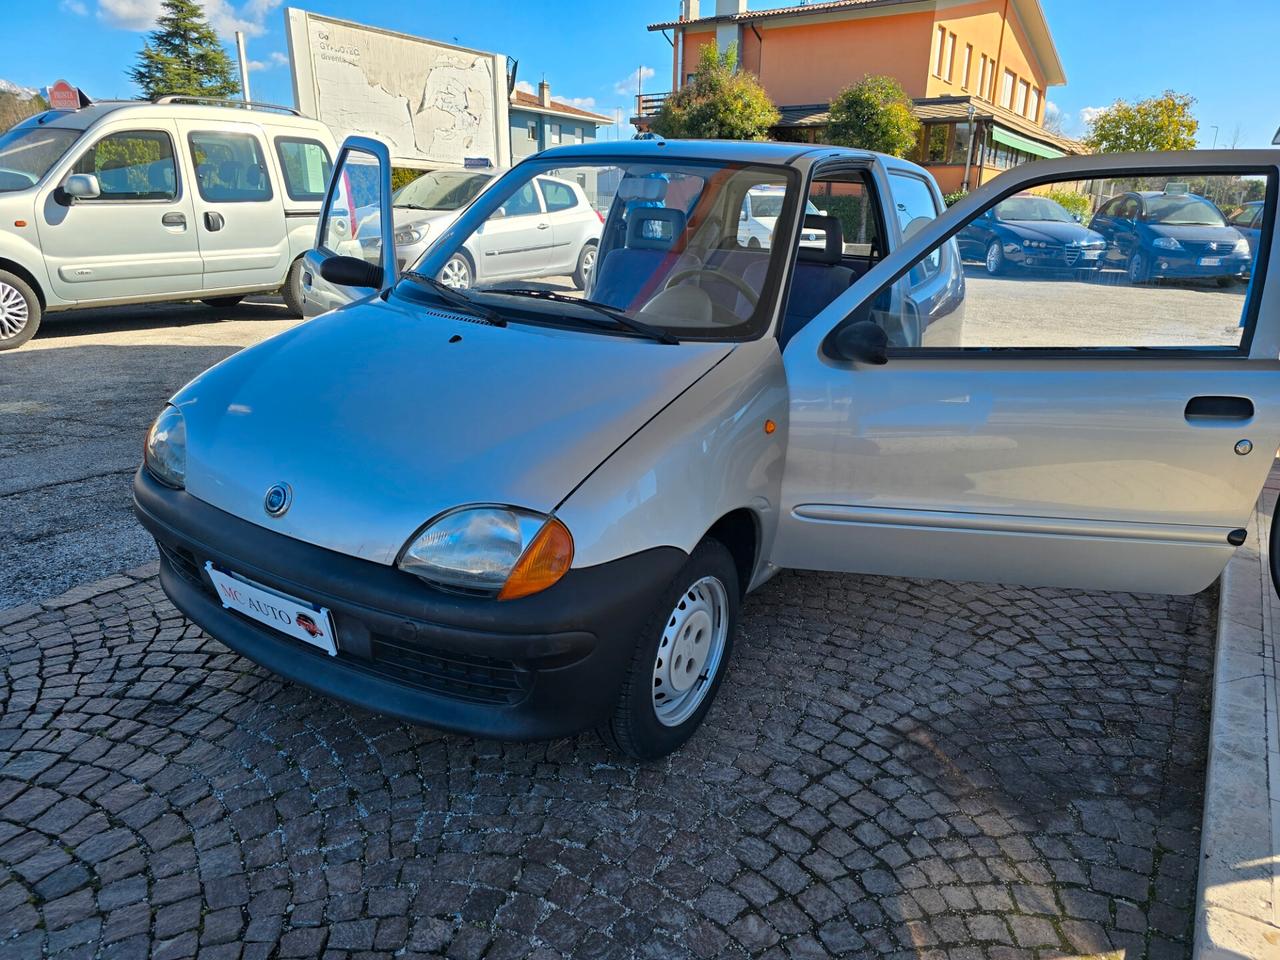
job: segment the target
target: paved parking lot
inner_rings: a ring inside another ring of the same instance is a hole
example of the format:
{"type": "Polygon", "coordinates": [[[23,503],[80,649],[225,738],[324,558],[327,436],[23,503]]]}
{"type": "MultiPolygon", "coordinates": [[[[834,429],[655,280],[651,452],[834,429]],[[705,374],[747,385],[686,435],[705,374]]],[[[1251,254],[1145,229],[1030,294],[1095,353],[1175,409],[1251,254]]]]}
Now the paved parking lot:
{"type": "Polygon", "coordinates": [[[144,570],[57,600],[0,628],[0,953],[7,957],[463,957],[945,957],[1187,957],[1199,843],[1214,599],[1092,594],[796,573],[781,576],[748,601],[733,669],[703,731],[676,757],[639,767],[613,758],[593,735],[545,744],[507,745],[440,734],[341,706],[280,681],[186,625],[144,570]]]}

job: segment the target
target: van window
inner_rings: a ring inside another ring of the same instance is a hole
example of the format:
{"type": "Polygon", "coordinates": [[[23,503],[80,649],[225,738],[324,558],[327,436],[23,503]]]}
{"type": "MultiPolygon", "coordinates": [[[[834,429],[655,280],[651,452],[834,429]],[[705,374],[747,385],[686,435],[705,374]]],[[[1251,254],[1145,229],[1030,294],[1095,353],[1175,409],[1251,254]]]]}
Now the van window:
{"type": "Polygon", "coordinates": [[[287,137],[275,137],[275,145],[287,194],[292,200],[323,201],[332,168],[332,162],[327,150],[320,142],[308,139],[287,137]]]}
{"type": "Polygon", "coordinates": [[[111,134],[99,141],[76,162],[74,173],[96,175],[101,193],[97,200],[171,200],[177,197],[177,175],[172,141],[167,133],[160,131],[129,131],[111,134]]]}
{"type": "Polygon", "coordinates": [[[196,180],[201,197],[208,202],[253,202],[271,200],[273,193],[262,150],[257,138],[251,134],[218,132],[192,132],[188,138],[196,171],[196,180]]]}

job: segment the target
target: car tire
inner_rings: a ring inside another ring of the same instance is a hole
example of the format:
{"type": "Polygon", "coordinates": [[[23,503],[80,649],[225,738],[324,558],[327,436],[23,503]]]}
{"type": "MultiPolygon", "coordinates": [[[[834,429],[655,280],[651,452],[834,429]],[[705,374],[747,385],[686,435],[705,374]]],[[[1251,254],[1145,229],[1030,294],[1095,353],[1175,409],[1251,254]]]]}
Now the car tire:
{"type": "Polygon", "coordinates": [[[305,267],[303,260],[300,256],[292,263],[280,292],[287,309],[288,316],[293,319],[302,319],[305,315],[304,305],[305,299],[302,284],[302,277],[305,267]]]}
{"type": "Polygon", "coordinates": [[[1150,267],[1144,254],[1139,251],[1131,255],[1127,267],[1127,274],[1130,284],[1139,285],[1147,283],[1150,278],[1150,267]]]}
{"type": "Polygon", "coordinates": [[[1001,241],[995,240],[988,245],[984,261],[984,265],[987,273],[992,276],[998,276],[1005,271],[1007,262],[1003,250],[1001,241]]]}
{"type": "Polygon", "coordinates": [[[579,290],[587,290],[596,266],[597,261],[598,245],[594,242],[588,242],[583,247],[579,255],[576,268],[572,278],[575,285],[579,290]]]}
{"type": "Polygon", "coordinates": [[[1221,288],[1228,288],[1234,286],[1237,281],[1235,277],[1217,277],[1216,282],[1217,286],[1221,288]]]}
{"type": "Polygon", "coordinates": [[[470,259],[465,253],[458,252],[451,257],[440,271],[439,280],[449,286],[459,289],[466,289],[472,286],[474,279],[474,269],[470,259]]]}
{"type": "Polygon", "coordinates": [[[221,297],[205,298],[200,301],[211,308],[222,309],[231,308],[236,306],[245,299],[245,295],[231,295],[221,297]]]}
{"type": "Polygon", "coordinates": [[[663,592],[642,629],[612,719],[599,731],[606,742],[619,752],[638,760],[654,760],[678,749],[698,728],[715,698],[727,670],[737,624],[740,591],[736,564],[728,549],[716,539],[707,538],[701,541],[663,592]]]}
{"type": "Polygon", "coordinates": [[[0,271],[0,351],[16,349],[31,339],[39,328],[42,318],[42,310],[40,300],[29,284],[18,276],[6,271],[0,271]]]}
{"type": "Polygon", "coordinates": [[[748,249],[755,250],[761,249],[761,244],[758,238],[754,237],[750,237],[747,244],[748,249]]]}

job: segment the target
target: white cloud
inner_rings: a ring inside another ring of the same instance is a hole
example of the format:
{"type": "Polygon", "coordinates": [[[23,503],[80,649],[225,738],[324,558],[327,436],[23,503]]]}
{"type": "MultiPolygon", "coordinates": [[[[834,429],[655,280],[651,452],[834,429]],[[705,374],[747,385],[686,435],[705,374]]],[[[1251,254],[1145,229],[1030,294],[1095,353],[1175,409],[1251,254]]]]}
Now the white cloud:
{"type": "Polygon", "coordinates": [[[582,98],[570,98],[566,102],[571,105],[583,109],[589,109],[594,108],[596,103],[595,98],[591,97],[586,97],[582,98]]]}
{"type": "Polygon", "coordinates": [[[59,10],[63,12],[79,16],[86,16],[88,13],[88,9],[85,3],[80,0],[60,0],[59,6],[59,10]]]}
{"type": "Polygon", "coordinates": [[[1079,113],[1080,124],[1085,128],[1089,128],[1095,119],[1108,108],[1099,106],[1100,107],[1086,107],[1081,109],[1079,113]]]}
{"type": "Polygon", "coordinates": [[[524,80],[517,80],[515,87],[516,90],[532,95],[536,94],[536,90],[534,86],[530,81],[524,80]]]}
{"type": "Polygon", "coordinates": [[[161,8],[160,0],[99,0],[97,17],[109,26],[129,30],[148,30],[152,28],[161,8]]]}
{"type": "Polygon", "coordinates": [[[642,65],[637,70],[633,71],[625,78],[617,82],[614,87],[615,92],[620,96],[635,96],[638,86],[643,88],[644,82],[654,77],[656,73],[654,68],[642,65]]]}
{"type": "MultiPolygon", "coordinates": [[[[279,7],[281,0],[248,0],[238,5],[228,0],[200,0],[210,24],[223,39],[230,39],[236,31],[242,31],[248,36],[259,36],[265,31],[265,18],[279,7]]],[[[97,17],[108,26],[126,30],[143,31],[152,29],[161,11],[161,0],[98,0],[97,17]]],[[[64,0],[65,3],[84,6],[82,0],[64,0]]]]}
{"type": "Polygon", "coordinates": [[[288,66],[290,62],[288,54],[280,51],[274,51],[269,54],[269,60],[272,66],[288,66]]]}

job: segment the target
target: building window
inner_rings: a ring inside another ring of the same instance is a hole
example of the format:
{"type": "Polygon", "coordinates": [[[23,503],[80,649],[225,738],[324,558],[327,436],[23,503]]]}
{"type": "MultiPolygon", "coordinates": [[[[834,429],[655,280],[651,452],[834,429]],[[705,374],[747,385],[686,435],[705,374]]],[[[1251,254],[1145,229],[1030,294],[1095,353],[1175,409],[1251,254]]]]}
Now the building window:
{"type": "Polygon", "coordinates": [[[973,122],[962,122],[955,125],[951,152],[950,163],[957,165],[964,165],[969,159],[969,152],[972,138],[973,122]]]}
{"type": "Polygon", "coordinates": [[[1014,72],[1006,69],[1004,73],[1001,92],[1000,105],[1007,109],[1012,109],[1016,76],[1014,72]]]}
{"type": "Polygon", "coordinates": [[[970,86],[972,61],[973,48],[972,44],[966,44],[962,64],[962,77],[961,84],[963,89],[968,90],[970,86]]]}
{"type": "Polygon", "coordinates": [[[1024,80],[1018,80],[1017,93],[1016,112],[1025,116],[1027,112],[1030,86],[1028,82],[1024,80]]]}
{"type": "Polygon", "coordinates": [[[1030,97],[1027,116],[1030,119],[1038,122],[1040,109],[1041,93],[1038,88],[1032,87],[1030,91],[1030,97]]]}
{"type": "Polygon", "coordinates": [[[926,163],[946,163],[948,159],[949,135],[952,124],[931,124],[925,128],[925,154],[924,159],[926,163]]]}
{"type": "Polygon", "coordinates": [[[986,55],[982,54],[980,60],[980,74],[979,81],[978,96],[985,99],[989,99],[988,90],[989,74],[989,70],[991,63],[986,55]]]}
{"type": "Polygon", "coordinates": [[[936,33],[936,40],[935,55],[934,74],[939,77],[943,76],[944,57],[947,32],[945,26],[938,26],[936,33]]]}
{"type": "Polygon", "coordinates": [[[945,64],[945,78],[948,83],[953,82],[955,58],[956,34],[950,33],[947,38],[945,64]]]}
{"type": "Polygon", "coordinates": [[[528,140],[536,142],[538,139],[538,122],[535,120],[529,120],[527,126],[527,130],[528,140]]]}
{"type": "Polygon", "coordinates": [[[550,123],[548,129],[548,139],[551,144],[559,144],[562,142],[561,127],[559,123],[550,123]]]}
{"type": "Polygon", "coordinates": [[[583,131],[583,127],[574,127],[573,142],[579,144],[584,142],[583,131]]]}

